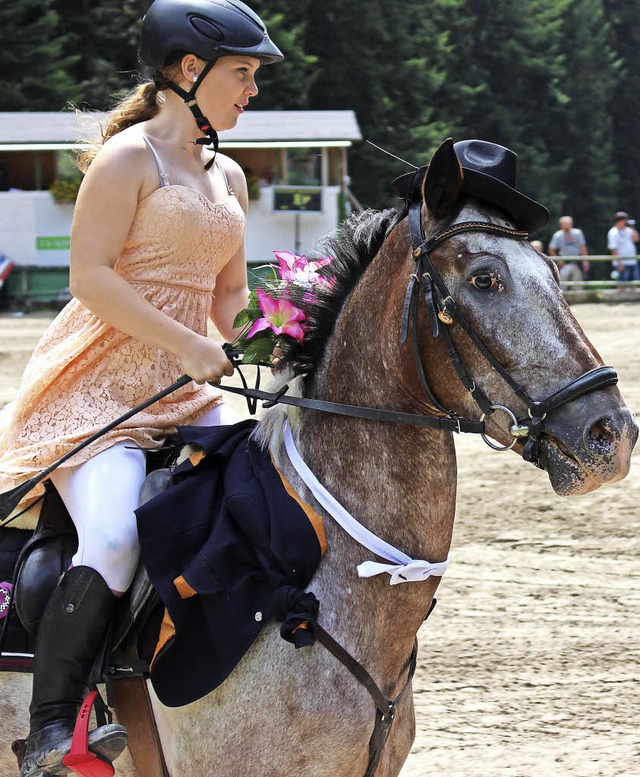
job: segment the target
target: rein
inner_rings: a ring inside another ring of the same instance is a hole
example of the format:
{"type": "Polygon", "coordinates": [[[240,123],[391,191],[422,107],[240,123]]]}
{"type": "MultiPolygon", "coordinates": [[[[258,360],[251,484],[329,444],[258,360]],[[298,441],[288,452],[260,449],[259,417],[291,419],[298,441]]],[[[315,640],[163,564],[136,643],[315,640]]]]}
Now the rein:
{"type": "MultiPolygon", "coordinates": [[[[262,407],[266,409],[281,404],[311,409],[334,414],[377,421],[434,428],[454,432],[484,433],[484,423],[480,420],[469,420],[456,417],[440,417],[326,401],[287,395],[289,387],[287,383],[275,393],[247,387],[236,387],[219,384],[214,384],[217,389],[243,396],[250,402],[263,401],[262,407]]],[[[232,359],[235,368],[240,372],[242,364],[232,359]]],[[[250,405],[250,412],[255,413],[255,405],[250,405]]]]}

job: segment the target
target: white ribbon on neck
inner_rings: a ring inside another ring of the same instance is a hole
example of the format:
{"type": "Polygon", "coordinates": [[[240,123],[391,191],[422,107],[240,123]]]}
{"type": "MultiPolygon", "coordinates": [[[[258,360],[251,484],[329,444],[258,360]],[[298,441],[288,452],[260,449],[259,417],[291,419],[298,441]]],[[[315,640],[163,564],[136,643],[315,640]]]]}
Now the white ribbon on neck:
{"type": "Polygon", "coordinates": [[[387,572],[390,576],[390,584],[394,585],[400,583],[422,581],[432,576],[443,576],[449,564],[450,556],[443,562],[432,563],[422,560],[415,560],[371,532],[354,518],[327,490],[319,481],[301,457],[295,444],[289,423],[285,420],[283,432],[286,452],[295,470],[320,504],[348,534],[360,544],[376,555],[392,563],[388,564],[372,561],[365,561],[357,566],[358,576],[363,577],[370,577],[387,572]]]}

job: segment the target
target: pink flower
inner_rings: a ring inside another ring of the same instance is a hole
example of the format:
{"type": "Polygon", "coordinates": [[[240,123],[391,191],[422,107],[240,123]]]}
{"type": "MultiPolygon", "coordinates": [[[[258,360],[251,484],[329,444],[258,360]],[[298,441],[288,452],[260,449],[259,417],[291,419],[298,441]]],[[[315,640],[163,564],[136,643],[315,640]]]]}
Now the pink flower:
{"type": "Polygon", "coordinates": [[[333,258],[327,257],[309,261],[304,255],[298,256],[288,251],[273,251],[279,263],[279,273],[281,278],[286,281],[293,282],[303,285],[310,285],[316,283],[327,284],[329,280],[318,274],[319,269],[331,263],[333,258]]]}
{"type": "Polygon", "coordinates": [[[256,289],[260,308],[265,317],[256,319],[250,331],[246,336],[248,339],[258,332],[269,328],[277,335],[283,334],[288,335],[302,343],[304,335],[304,329],[298,322],[305,320],[305,313],[288,300],[273,298],[260,289],[256,289]]]}

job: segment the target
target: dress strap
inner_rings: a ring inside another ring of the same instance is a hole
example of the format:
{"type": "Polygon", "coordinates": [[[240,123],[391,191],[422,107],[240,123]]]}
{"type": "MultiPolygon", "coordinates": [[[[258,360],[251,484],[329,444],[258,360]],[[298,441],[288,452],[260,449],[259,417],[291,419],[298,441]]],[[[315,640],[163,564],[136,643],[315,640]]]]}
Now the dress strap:
{"type": "Polygon", "coordinates": [[[217,168],[220,172],[222,176],[226,186],[229,194],[232,195],[234,194],[233,190],[229,183],[228,178],[224,169],[222,165],[216,160],[215,164],[217,168]]]}
{"type": "Polygon", "coordinates": [[[146,135],[143,134],[143,137],[154,157],[158,170],[161,182],[161,186],[166,186],[170,185],[168,174],[166,172],[157,152],[146,135]]]}

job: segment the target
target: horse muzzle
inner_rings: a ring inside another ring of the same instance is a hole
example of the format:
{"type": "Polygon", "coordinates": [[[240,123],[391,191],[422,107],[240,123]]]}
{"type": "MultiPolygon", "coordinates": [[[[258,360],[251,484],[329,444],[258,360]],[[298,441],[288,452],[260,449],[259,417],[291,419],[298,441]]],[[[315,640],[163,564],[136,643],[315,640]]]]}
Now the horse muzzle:
{"type": "Polygon", "coordinates": [[[586,494],[606,484],[611,484],[623,479],[629,472],[631,454],[638,437],[638,425],[632,412],[619,401],[604,397],[596,399],[593,395],[560,408],[545,420],[537,441],[537,465],[547,471],[552,487],[557,494],[569,496],[586,494]]]}

